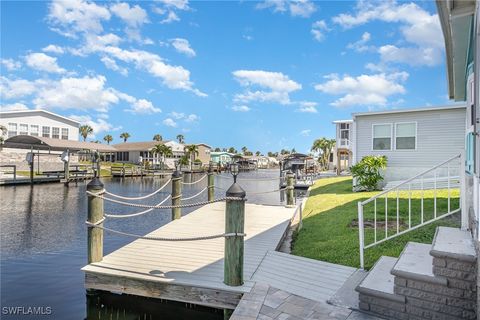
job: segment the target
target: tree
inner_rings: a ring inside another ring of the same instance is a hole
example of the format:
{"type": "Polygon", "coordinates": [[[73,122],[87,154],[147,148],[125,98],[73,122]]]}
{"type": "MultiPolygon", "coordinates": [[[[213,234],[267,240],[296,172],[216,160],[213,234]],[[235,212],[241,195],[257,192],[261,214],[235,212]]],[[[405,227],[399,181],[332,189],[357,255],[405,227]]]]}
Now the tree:
{"type": "Polygon", "coordinates": [[[163,140],[163,139],[162,135],[158,134],[156,134],[153,136],[153,140],[156,141],[158,141],[159,142],[163,140]]]}
{"type": "Polygon", "coordinates": [[[152,153],[155,154],[161,158],[161,165],[162,169],[163,169],[165,158],[173,156],[172,148],[163,144],[156,144],[151,150],[152,153]]]}
{"type": "Polygon", "coordinates": [[[81,136],[82,136],[84,141],[86,141],[87,137],[93,133],[93,128],[91,126],[87,125],[83,125],[79,127],[79,131],[81,136]]]}
{"type": "Polygon", "coordinates": [[[219,152],[222,150],[218,147],[216,148],[215,148],[214,152],[219,152]]]}
{"type": "Polygon", "coordinates": [[[379,182],[383,180],[380,170],[385,169],[387,165],[387,156],[366,156],[361,159],[361,161],[351,167],[352,176],[354,177],[357,183],[355,187],[356,191],[370,191],[377,190],[379,182]]]}
{"type": "Polygon", "coordinates": [[[190,168],[192,171],[192,165],[195,160],[195,156],[199,154],[197,145],[192,144],[185,147],[184,149],[187,155],[190,160],[190,168]]]}
{"type": "Polygon", "coordinates": [[[282,155],[286,155],[290,154],[290,151],[285,149],[281,149],[280,154],[282,155]]]}
{"type": "Polygon", "coordinates": [[[249,149],[245,146],[241,148],[243,154],[245,155],[248,150],[249,149]]]}
{"type": "Polygon", "coordinates": [[[296,149],[294,148],[292,148],[291,152],[292,154],[296,153],[296,149]]]}
{"type": "Polygon", "coordinates": [[[328,139],[324,137],[315,140],[310,150],[314,152],[318,152],[322,153],[318,160],[323,170],[326,170],[328,167],[329,158],[333,148],[334,147],[336,142],[335,139],[328,139]]]}
{"type": "Polygon", "coordinates": [[[179,160],[180,172],[182,169],[182,167],[188,165],[189,161],[189,159],[187,155],[182,156],[179,160]]]}
{"type": "Polygon", "coordinates": [[[108,134],[104,136],[103,140],[107,142],[108,145],[112,140],[113,142],[113,137],[110,135],[108,134]]]}
{"type": "Polygon", "coordinates": [[[182,134],[178,134],[176,137],[176,138],[178,142],[178,143],[183,144],[185,140],[184,136],[182,134]]]}
{"type": "Polygon", "coordinates": [[[121,134],[120,137],[120,138],[124,140],[124,142],[127,142],[128,138],[130,138],[131,137],[129,133],[127,132],[125,132],[121,134]]]}
{"type": "Polygon", "coordinates": [[[260,151],[256,151],[255,154],[256,156],[260,156],[261,152],[260,151]]]}
{"type": "Polygon", "coordinates": [[[229,154],[230,153],[236,154],[237,152],[237,151],[234,147],[230,147],[228,150],[229,154]]]}

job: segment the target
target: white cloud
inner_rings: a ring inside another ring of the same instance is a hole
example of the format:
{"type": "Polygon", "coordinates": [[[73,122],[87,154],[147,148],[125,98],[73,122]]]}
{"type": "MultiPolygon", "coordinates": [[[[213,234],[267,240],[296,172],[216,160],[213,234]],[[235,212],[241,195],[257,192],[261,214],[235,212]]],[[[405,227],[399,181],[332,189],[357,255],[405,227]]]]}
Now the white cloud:
{"type": "Polygon", "coordinates": [[[1,105],[0,108],[1,111],[15,111],[24,110],[28,110],[28,108],[25,104],[16,102],[18,103],[16,103],[1,105]]]}
{"type": "Polygon", "coordinates": [[[283,13],[288,11],[291,16],[308,18],[316,11],[316,7],[312,1],[306,0],[292,0],[290,1],[286,0],[266,0],[256,5],[256,9],[267,9],[271,8],[274,12],[278,12],[283,13]]]}
{"type": "Polygon", "coordinates": [[[337,107],[345,107],[357,105],[369,105],[382,106],[386,105],[389,96],[397,94],[403,94],[407,91],[401,83],[405,81],[408,77],[408,73],[404,72],[396,72],[398,73],[385,74],[385,73],[370,75],[362,75],[355,77],[346,75],[341,78],[336,74],[332,74],[325,77],[328,79],[325,83],[315,85],[315,89],[321,92],[333,95],[344,95],[330,104],[337,107]]]}
{"type": "Polygon", "coordinates": [[[129,69],[118,66],[118,65],[115,60],[110,58],[110,57],[105,56],[101,58],[101,60],[107,68],[118,72],[124,76],[127,76],[128,74],[128,70],[129,69]]]}
{"type": "Polygon", "coordinates": [[[1,64],[9,71],[14,71],[20,69],[22,65],[21,62],[13,60],[14,59],[1,59],[1,64]]]}
{"type": "Polygon", "coordinates": [[[252,109],[245,105],[241,105],[239,106],[233,106],[232,109],[233,111],[240,112],[247,112],[251,110],[252,109]]]}
{"type": "Polygon", "coordinates": [[[363,0],[357,4],[355,14],[341,14],[331,19],[336,23],[346,28],[350,28],[364,24],[376,20],[392,23],[401,23],[400,30],[406,42],[412,44],[403,48],[399,48],[393,45],[387,45],[382,47],[384,52],[380,52],[382,61],[432,66],[441,63],[441,59],[444,43],[441,28],[437,14],[431,14],[416,4],[414,3],[403,3],[399,4],[393,0],[381,2],[368,0],[363,0]],[[408,59],[408,57],[416,54],[419,54],[419,60],[413,59],[408,59]]]}
{"type": "Polygon", "coordinates": [[[317,107],[317,103],[315,102],[305,101],[301,101],[303,102],[299,102],[300,107],[299,107],[298,111],[304,113],[316,113],[318,112],[316,108],[317,107]]]}
{"type": "Polygon", "coordinates": [[[173,118],[179,120],[177,119],[182,119],[186,116],[185,115],[184,113],[180,113],[173,111],[168,115],[171,115],[173,118]]]}
{"type": "Polygon", "coordinates": [[[111,12],[120,18],[128,25],[135,28],[141,27],[142,25],[149,22],[147,12],[142,8],[138,4],[131,7],[128,3],[122,2],[124,3],[116,3],[110,7],[111,12]]]}
{"type": "Polygon", "coordinates": [[[99,134],[103,132],[108,133],[112,131],[117,131],[122,129],[122,126],[115,126],[108,122],[107,123],[108,117],[103,116],[105,115],[100,113],[95,121],[92,117],[88,115],[72,115],[68,117],[71,118],[81,123],[81,125],[89,125],[93,130],[93,135],[89,138],[95,138],[99,134]]]}
{"type": "Polygon", "coordinates": [[[63,54],[65,52],[64,48],[56,45],[51,44],[47,46],[43,48],[42,47],[42,51],[50,53],[59,54],[63,54]]]}
{"type": "Polygon", "coordinates": [[[2,98],[7,99],[13,99],[25,97],[33,94],[36,90],[36,84],[33,82],[24,79],[12,80],[2,76],[0,79],[0,94],[2,98]]]}
{"type": "Polygon", "coordinates": [[[153,12],[154,12],[160,15],[164,15],[164,19],[159,22],[162,24],[166,24],[178,21],[180,21],[180,19],[176,12],[177,11],[187,11],[191,9],[188,5],[188,0],[161,0],[157,2],[162,6],[153,8],[153,12]]]}
{"type": "Polygon", "coordinates": [[[300,134],[302,136],[306,137],[310,136],[311,130],[312,129],[307,129],[300,131],[299,135],[300,134]]]}
{"type": "Polygon", "coordinates": [[[109,20],[111,16],[109,10],[103,6],[88,1],[78,0],[55,0],[50,4],[49,9],[48,20],[52,26],[52,30],[56,31],[65,36],[70,37],[76,37],[76,32],[99,33],[103,31],[103,28],[101,22],[104,20],[109,20]]]}
{"type": "Polygon", "coordinates": [[[51,73],[65,73],[66,70],[58,66],[57,62],[57,58],[49,56],[43,53],[31,53],[25,57],[26,64],[31,68],[36,70],[43,71],[51,73]]]}
{"type": "Polygon", "coordinates": [[[276,102],[282,104],[290,104],[290,99],[289,94],[302,88],[300,84],[292,80],[287,76],[279,72],[272,72],[260,70],[238,70],[233,72],[234,78],[243,86],[249,88],[243,93],[235,95],[234,100],[238,102],[260,101],[261,102],[276,102]],[[249,89],[253,87],[259,87],[263,89],[268,89],[268,91],[262,90],[253,91],[249,89]]]}
{"type": "Polygon", "coordinates": [[[173,8],[180,10],[190,10],[190,8],[188,5],[189,1],[187,0],[160,0],[157,2],[163,3],[166,7],[173,8]]]}
{"type": "Polygon", "coordinates": [[[330,30],[324,20],[318,20],[312,24],[312,27],[311,32],[315,39],[320,42],[321,41],[325,38],[325,32],[327,32],[330,30]]]}
{"type": "Polygon", "coordinates": [[[362,52],[374,50],[376,48],[373,46],[369,46],[368,43],[369,42],[371,38],[371,34],[368,32],[364,32],[359,40],[355,42],[347,44],[347,48],[352,49],[358,52],[362,52]]]}
{"type": "Polygon", "coordinates": [[[165,118],[167,119],[163,120],[163,124],[170,127],[177,127],[177,124],[173,119],[169,118],[165,118]]]}
{"type": "Polygon", "coordinates": [[[175,48],[177,52],[182,53],[189,57],[194,57],[196,56],[196,52],[190,47],[190,43],[187,39],[179,38],[175,38],[170,40],[171,44],[175,48]]]}
{"type": "Polygon", "coordinates": [[[189,114],[189,115],[185,117],[185,121],[188,122],[195,122],[199,120],[199,117],[195,114],[189,114]]]}
{"type": "Polygon", "coordinates": [[[133,114],[147,114],[160,113],[161,109],[153,106],[152,102],[149,101],[144,99],[139,99],[132,104],[130,109],[126,109],[124,110],[133,114]]]}

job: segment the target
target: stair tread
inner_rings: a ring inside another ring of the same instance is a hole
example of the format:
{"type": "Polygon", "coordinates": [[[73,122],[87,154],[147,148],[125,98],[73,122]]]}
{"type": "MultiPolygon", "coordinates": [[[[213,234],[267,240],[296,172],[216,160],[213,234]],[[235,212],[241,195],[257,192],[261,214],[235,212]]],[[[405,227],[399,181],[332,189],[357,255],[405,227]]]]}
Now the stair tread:
{"type": "Polygon", "coordinates": [[[438,227],[430,253],[432,256],[440,258],[450,258],[470,262],[476,262],[476,253],[472,237],[469,231],[465,231],[458,228],[442,227],[438,227]]]}
{"type": "Polygon", "coordinates": [[[375,265],[369,272],[369,273],[356,289],[359,293],[372,296],[403,303],[406,299],[404,297],[394,293],[394,276],[390,273],[397,260],[397,258],[382,256],[375,265]]]}
{"type": "Polygon", "coordinates": [[[433,245],[411,242],[409,242],[405,247],[394,267],[392,269],[390,274],[404,278],[439,284],[447,285],[447,278],[433,275],[433,257],[430,255],[430,251],[433,245]]]}

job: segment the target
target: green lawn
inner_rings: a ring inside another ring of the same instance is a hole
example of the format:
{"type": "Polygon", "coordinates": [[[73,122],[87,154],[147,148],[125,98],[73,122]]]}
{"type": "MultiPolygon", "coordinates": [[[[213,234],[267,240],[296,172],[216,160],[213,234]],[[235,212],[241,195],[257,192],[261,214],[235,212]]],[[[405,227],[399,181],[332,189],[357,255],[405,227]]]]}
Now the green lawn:
{"type": "MultiPolygon", "coordinates": [[[[304,210],[303,228],[295,234],[292,249],[293,254],[344,265],[359,267],[358,228],[355,223],[358,215],[357,210],[357,203],[368,199],[380,192],[352,192],[352,177],[335,177],[318,180],[312,188],[304,210]]],[[[449,226],[459,226],[458,220],[459,214],[443,219],[365,250],[365,268],[368,269],[383,255],[398,257],[407,241],[431,243],[436,227],[440,225],[449,226]]],[[[411,212],[409,219],[409,203],[408,198],[409,190],[399,192],[398,197],[400,218],[398,226],[398,230],[402,231],[410,225],[415,226],[421,222],[421,191],[411,191],[411,212]]],[[[397,232],[397,223],[396,212],[397,192],[388,193],[387,202],[387,235],[391,236],[397,232]]],[[[377,241],[385,238],[385,198],[381,197],[376,201],[377,215],[377,241]]],[[[435,194],[433,190],[428,190],[423,193],[424,222],[434,217],[434,202],[435,194]]],[[[436,190],[437,206],[437,217],[448,211],[448,190],[436,190]]],[[[451,197],[450,203],[451,211],[459,207],[459,189],[453,189],[449,192],[451,197]]],[[[374,201],[364,207],[364,218],[374,224],[374,201]]],[[[365,227],[365,244],[372,243],[375,235],[373,227],[365,227]]]]}

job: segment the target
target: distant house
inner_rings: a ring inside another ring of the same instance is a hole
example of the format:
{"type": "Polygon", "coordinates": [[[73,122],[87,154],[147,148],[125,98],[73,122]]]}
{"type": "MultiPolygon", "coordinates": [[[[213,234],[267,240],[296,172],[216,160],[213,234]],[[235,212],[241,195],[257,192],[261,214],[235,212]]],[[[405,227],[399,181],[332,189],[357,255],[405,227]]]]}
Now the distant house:
{"type": "Polygon", "coordinates": [[[200,144],[195,144],[197,147],[198,154],[195,155],[195,159],[198,160],[196,159],[200,160],[203,165],[208,165],[211,160],[211,151],[212,147],[204,143],[198,143],[200,144]]]}
{"type": "Polygon", "coordinates": [[[329,160],[330,164],[329,167],[331,167],[331,163],[335,167],[338,175],[343,171],[348,169],[352,164],[353,157],[352,148],[353,145],[351,141],[352,136],[351,132],[353,125],[353,120],[340,120],[332,122],[336,125],[336,144],[334,149],[334,153],[331,154],[329,160]]]}
{"type": "Polygon", "coordinates": [[[232,158],[234,155],[233,153],[225,152],[211,152],[211,161],[222,166],[224,166],[231,163],[232,162],[232,158]]]}
{"type": "MultiPolygon", "coordinates": [[[[337,147],[347,150],[352,156],[352,165],[358,162],[367,155],[385,155],[388,159],[388,165],[384,175],[385,182],[405,180],[459,153],[464,149],[466,113],[466,108],[462,104],[443,107],[432,107],[413,109],[391,110],[374,112],[356,113],[352,114],[353,118],[349,126],[348,138],[340,132],[340,138],[350,140],[337,143],[337,147]]],[[[337,122],[337,129],[343,124],[347,121],[337,122]]]]}

